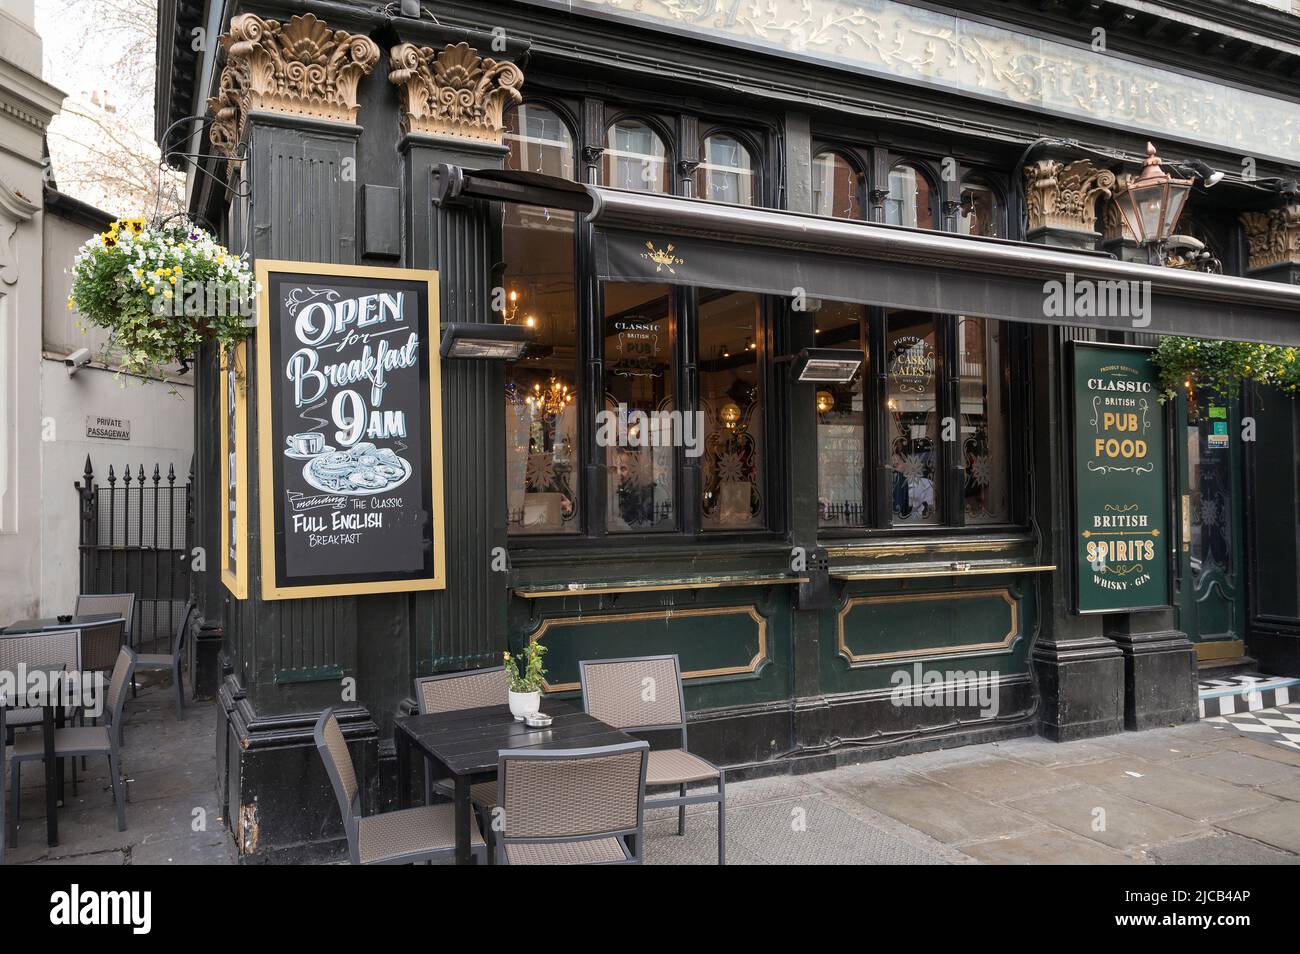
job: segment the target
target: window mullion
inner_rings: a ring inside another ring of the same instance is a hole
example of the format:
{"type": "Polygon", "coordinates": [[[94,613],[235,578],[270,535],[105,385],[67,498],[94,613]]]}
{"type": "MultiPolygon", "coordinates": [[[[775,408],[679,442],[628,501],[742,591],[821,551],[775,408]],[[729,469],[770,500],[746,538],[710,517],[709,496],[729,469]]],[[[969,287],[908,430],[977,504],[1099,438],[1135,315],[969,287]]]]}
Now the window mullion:
{"type": "MultiPolygon", "coordinates": [[[[699,411],[698,346],[698,290],[689,286],[679,286],[674,295],[674,334],[677,340],[678,365],[681,369],[676,391],[676,402],[682,413],[683,424],[695,418],[687,416],[699,411]]],[[[680,493],[678,504],[682,532],[689,535],[699,534],[701,527],[702,476],[700,466],[702,456],[689,457],[679,440],[675,449],[680,478],[678,482],[680,493]]],[[[703,440],[703,433],[696,433],[694,439],[703,440]]]]}

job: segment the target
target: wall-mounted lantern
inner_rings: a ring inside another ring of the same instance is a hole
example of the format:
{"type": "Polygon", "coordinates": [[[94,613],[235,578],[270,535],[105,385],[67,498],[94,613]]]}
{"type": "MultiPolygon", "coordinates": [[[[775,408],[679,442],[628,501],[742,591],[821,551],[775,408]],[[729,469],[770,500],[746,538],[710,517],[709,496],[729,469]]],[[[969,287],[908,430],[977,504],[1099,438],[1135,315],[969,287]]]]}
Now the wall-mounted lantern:
{"type": "Polygon", "coordinates": [[[1149,142],[1141,173],[1115,192],[1113,200],[1128,230],[1142,246],[1157,247],[1167,241],[1177,224],[1193,184],[1193,179],[1177,179],[1164,171],[1154,145],[1149,142]]]}

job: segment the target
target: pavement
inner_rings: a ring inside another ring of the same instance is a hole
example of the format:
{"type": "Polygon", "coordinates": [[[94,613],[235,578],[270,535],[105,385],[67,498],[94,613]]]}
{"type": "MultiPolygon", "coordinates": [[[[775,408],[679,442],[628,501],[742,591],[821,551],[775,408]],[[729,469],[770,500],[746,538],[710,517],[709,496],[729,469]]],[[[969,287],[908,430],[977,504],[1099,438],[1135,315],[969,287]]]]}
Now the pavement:
{"type": "MultiPolygon", "coordinates": [[[[730,864],[1287,864],[1300,862],[1300,751],[1246,735],[1229,724],[1199,723],[1061,744],[1033,738],[958,748],[867,763],[815,774],[779,776],[728,784],[727,859],[730,864]]],[[[128,701],[123,752],[129,830],[117,832],[105,758],[91,763],[60,812],[60,846],[45,847],[41,769],[24,765],[20,841],[8,848],[5,863],[86,864],[231,864],[236,858],[216,801],[213,704],[191,704],[184,722],[177,721],[166,676],[128,701]]],[[[704,804],[689,808],[686,836],[676,836],[676,809],[653,809],[647,816],[646,862],[653,864],[716,864],[716,810],[704,804]]]]}

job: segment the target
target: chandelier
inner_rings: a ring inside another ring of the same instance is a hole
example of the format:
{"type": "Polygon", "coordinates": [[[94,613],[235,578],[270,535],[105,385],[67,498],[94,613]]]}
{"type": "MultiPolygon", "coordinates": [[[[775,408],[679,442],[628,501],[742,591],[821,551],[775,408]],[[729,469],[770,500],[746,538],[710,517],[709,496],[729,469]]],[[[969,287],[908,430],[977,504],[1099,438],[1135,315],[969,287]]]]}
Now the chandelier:
{"type": "Polygon", "coordinates": [[[533,392],[525,398],[525,402],[534,412],[544,416],[555,416],[564,411],[574,401],[574,393],[567,384],[560,382],[552,375],[544,389],[538,381],[534,383],[533,392]]]}

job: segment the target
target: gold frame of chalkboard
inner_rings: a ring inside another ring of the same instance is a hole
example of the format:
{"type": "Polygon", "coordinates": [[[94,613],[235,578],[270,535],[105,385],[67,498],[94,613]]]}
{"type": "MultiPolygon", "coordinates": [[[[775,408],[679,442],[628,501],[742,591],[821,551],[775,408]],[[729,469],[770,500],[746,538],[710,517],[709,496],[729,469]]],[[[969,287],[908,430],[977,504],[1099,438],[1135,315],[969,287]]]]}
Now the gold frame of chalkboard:
{"type": "Polygon", "coordinates": [[[432,270],[273,260],[260,260],[255,263],[256,279],[261,290],[257,297],[257,328],[256,339],[261,575],[261,599],[278,600],[446,589],[442,435],[439,274],[432,270]],[[330,584],[276,585],[274,470],[280,448],[273,446],[270,351],[269,278],[272,273],[295,273],[328,276],[349,276],[426,283],[428,291],[428,327],[424,329],[429,358],[429,465],[430,469],[434,575],[422,579],[330,584]]]}
{"type": "Polygon", "coordinates": [[[246,599],[248,595],[248,534],[247,513],[248,503],[247,408],[248,368],[246,342],[241,342],[234,347],[232,355],[236,376],[241,368],[245,379],[236,382],[234,417],[235,421],[236,475],[239,490],[235,500],[236,509],[235,513],[236,537],[234,543],[237,553],[234,570],[229,566],[230,540],[230,498],[226,469],[228,462],[230,408],[226,405],[231,371],[225,354],[221,353],[219,382],[221,401],[220,426],[220,444],[222,457],[227,461],[221,468],[221,581],[236,599],[246,599]]]}

